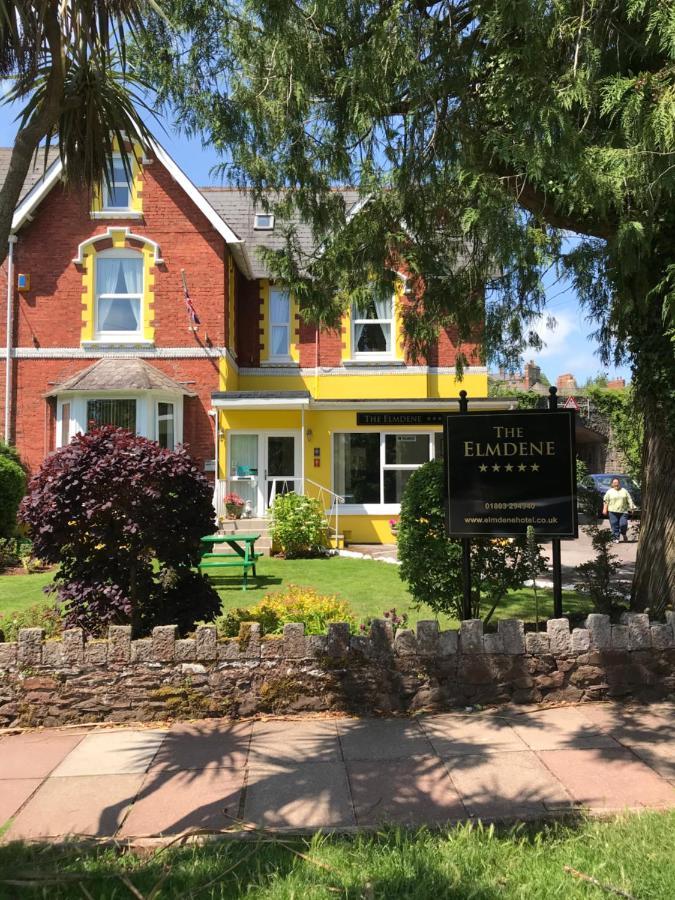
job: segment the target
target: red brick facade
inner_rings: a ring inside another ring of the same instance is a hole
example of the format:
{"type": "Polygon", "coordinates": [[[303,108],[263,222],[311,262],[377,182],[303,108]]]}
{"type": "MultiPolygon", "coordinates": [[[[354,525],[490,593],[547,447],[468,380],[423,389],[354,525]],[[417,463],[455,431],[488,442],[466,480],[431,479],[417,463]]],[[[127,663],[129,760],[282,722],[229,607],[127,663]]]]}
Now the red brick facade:
{"type": "MultiPolygon", "coordinates": [[[[15,272],[30,275],[30,291],[14,293],[14,345],[11,435],[25,461],[33,470],[55,446],[56,403],[44,394],[100,358],[95,352],[80,355],[83,319],[83,268],[74,262],[79,244],[112,228],[125,228],[160,245],[163,262],[154,267],[154,351],[140,353],[149,363],[198,395],[184,400],[183,439],[200,463],[214,456],[213,420],[209,415],[211,393],[220,389],[219,355],[229,343],[228,286],[229,251],[224,238],[157,159],[144,167],[142,178],[143,219],[92,219],[90,197],[85,193],[54,188],[33,213],[33,219],[20,229],[15,247],[15,272]],[[183,292],[182,271],[201,325],[191,330],[183,292]]],[[[260,366],[264,337],[264,309],[260,282],[247,280],[235,266],[235,349],[237,364],[243,368],[260,366]]],[[[327,330],[318,335],[314,326],[296,322],[300,367],[340,367],[346,338],[340,330],[327,330]]],[[[447,367],[455,364],[457,348],[451,332],[443,332],[429,359],[429,365],[447,367]]],[[[5,359],[0,359],[0,423],[4,420],[5,359]]],[[[0,298],[6,298],[6,262],[0,273],[0,298]]],[[[6,346],[4,301],[0,324],[0,347],[6,346]]]]}

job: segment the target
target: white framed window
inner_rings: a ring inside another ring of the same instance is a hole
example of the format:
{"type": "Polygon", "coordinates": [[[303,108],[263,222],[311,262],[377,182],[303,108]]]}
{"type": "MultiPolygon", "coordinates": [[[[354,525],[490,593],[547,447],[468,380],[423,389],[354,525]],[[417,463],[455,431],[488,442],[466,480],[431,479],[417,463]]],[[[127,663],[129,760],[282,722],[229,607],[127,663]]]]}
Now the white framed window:
{"type": "Polygon", "coordinates": [[[103,202],[103,210],[126,210],[131,208],[131,189],[130,180],[123,161],[121,154],[113,154],[110,184],[104,176],[102,188],[103,202]]]}
{"type": "Polygon", "coordinates": [[[137,433],[137,406],[136,399],[118,398],[93,398],[86,401],[86,427],[87,431],[107,425],[125,429],[133,433],[137,433]]]}
{"type": "Polygon", "coordinates": [[[98,339],[129,340],[136,340],[142,337],[142,310],[144,262],[141,254],[125,250],[105,250],[95,257],[95,328],[98,339]]]}
{"type": "Polygon", "coordinates": [[[64,448],[70,441],[70,432],[71,406],[70,402],[63,401],[61,405],[60,414],[60,442],[56,445],[64,448]]]}
{"type": "Polygon", "coordinates": [[[269,326],[270,338],[269,359],[288,360],[290,356],[291,310],[290,296],[288,291],[280,288],[271,288],[269,294],[269,326]]]}
{"type": "Polygon", "coordinates": [[[360,307],[355,304],[352,309],[352,357],[357,358],[369,358],[394,357],[394,305],[392,297],[373,298],[365,306],[360,307]]]}
{"type": "Polygon", "coordinates": [[[435,457],[439,453],[438,435],[432,432],[394,433],[360,431],[348,433],[335,432],[333,442],[333,490],[345,499],[345,506],[360,507],[360,511],[369,512],[377,511],[372,507],[386,507],[386,511],[397,512],[408,480],[412,473],[422,465],[435,457]]]}
{"type": "Polygon", "coordinates": [[[175,450],[175,411],[173,403],[164,401],[158,401],[156,405],[156,429],[157,441],[161,447],[171,450],[175,450]]]}
{"type": "Polygon", "coordinates": [[[254,230],[273,230],[274,226],[275,218],[273,214],[267,214],[261,213],[259,214],[255,214],[254,221],[254,230]]]}

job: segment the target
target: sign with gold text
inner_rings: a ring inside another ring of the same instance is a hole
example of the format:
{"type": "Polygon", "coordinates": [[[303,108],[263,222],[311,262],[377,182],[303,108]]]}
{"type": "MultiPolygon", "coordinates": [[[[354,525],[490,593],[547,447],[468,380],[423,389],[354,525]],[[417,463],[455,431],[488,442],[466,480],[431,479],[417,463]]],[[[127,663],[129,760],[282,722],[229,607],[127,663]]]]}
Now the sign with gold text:
{"type": "Polygon", "coordinates": [[[447,533],[452,537],[509,536],[524,535],[531,525],[538,537],[577,537],[575,423],[573,410],[482,412],[449,415],[445,424],[445,456],[448,498],[447,533]]]}

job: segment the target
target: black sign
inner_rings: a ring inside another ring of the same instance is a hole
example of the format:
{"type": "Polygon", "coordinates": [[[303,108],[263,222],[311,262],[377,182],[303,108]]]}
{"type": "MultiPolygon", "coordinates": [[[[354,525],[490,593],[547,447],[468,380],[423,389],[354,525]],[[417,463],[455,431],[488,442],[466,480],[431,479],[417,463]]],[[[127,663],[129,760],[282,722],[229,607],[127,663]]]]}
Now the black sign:
{"type": "Polygon", "coordinates": [[[409,413],[404,412],[400,413],[357,413],[357,426],[418,426],[443,425],[448,413],[436,412],[409,413]]]}
{"type": "Polygon", "coordinates": [[[455,537],[524,535],[531,525],[538,537],[577,537],[575,427],[573,410],[535,411],[469,413],[448,415],[445,424],[445,454],[448,494],[448,535],[455,537]]]}

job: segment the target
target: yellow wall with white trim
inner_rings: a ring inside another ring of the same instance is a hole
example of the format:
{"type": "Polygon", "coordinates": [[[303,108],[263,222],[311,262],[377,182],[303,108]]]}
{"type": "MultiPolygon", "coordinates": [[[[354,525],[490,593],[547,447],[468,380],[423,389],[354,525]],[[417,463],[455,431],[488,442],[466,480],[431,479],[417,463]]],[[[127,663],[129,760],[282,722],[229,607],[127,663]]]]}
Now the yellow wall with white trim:
{"type": "Polygon", "coordinates": [[[398,399],[431,399],[458,398],[460,390],[467,390],[469,397],[485,397],[487,393],[487,374],[467,372],[460,383],[453,374],[436,374],[421,372],[408,372],[404,369],[394,373],[381,373],[373,366],[373,371],[362,375],[349,374],[339,375],[307,375],[299,373],[290,375],[257,375],[239,374],[238,389],[244,391],[254,391],[305,390],[310,392],[314,399],[326,400],[339,399],[371,399],[375,400],[398,399]]]}

